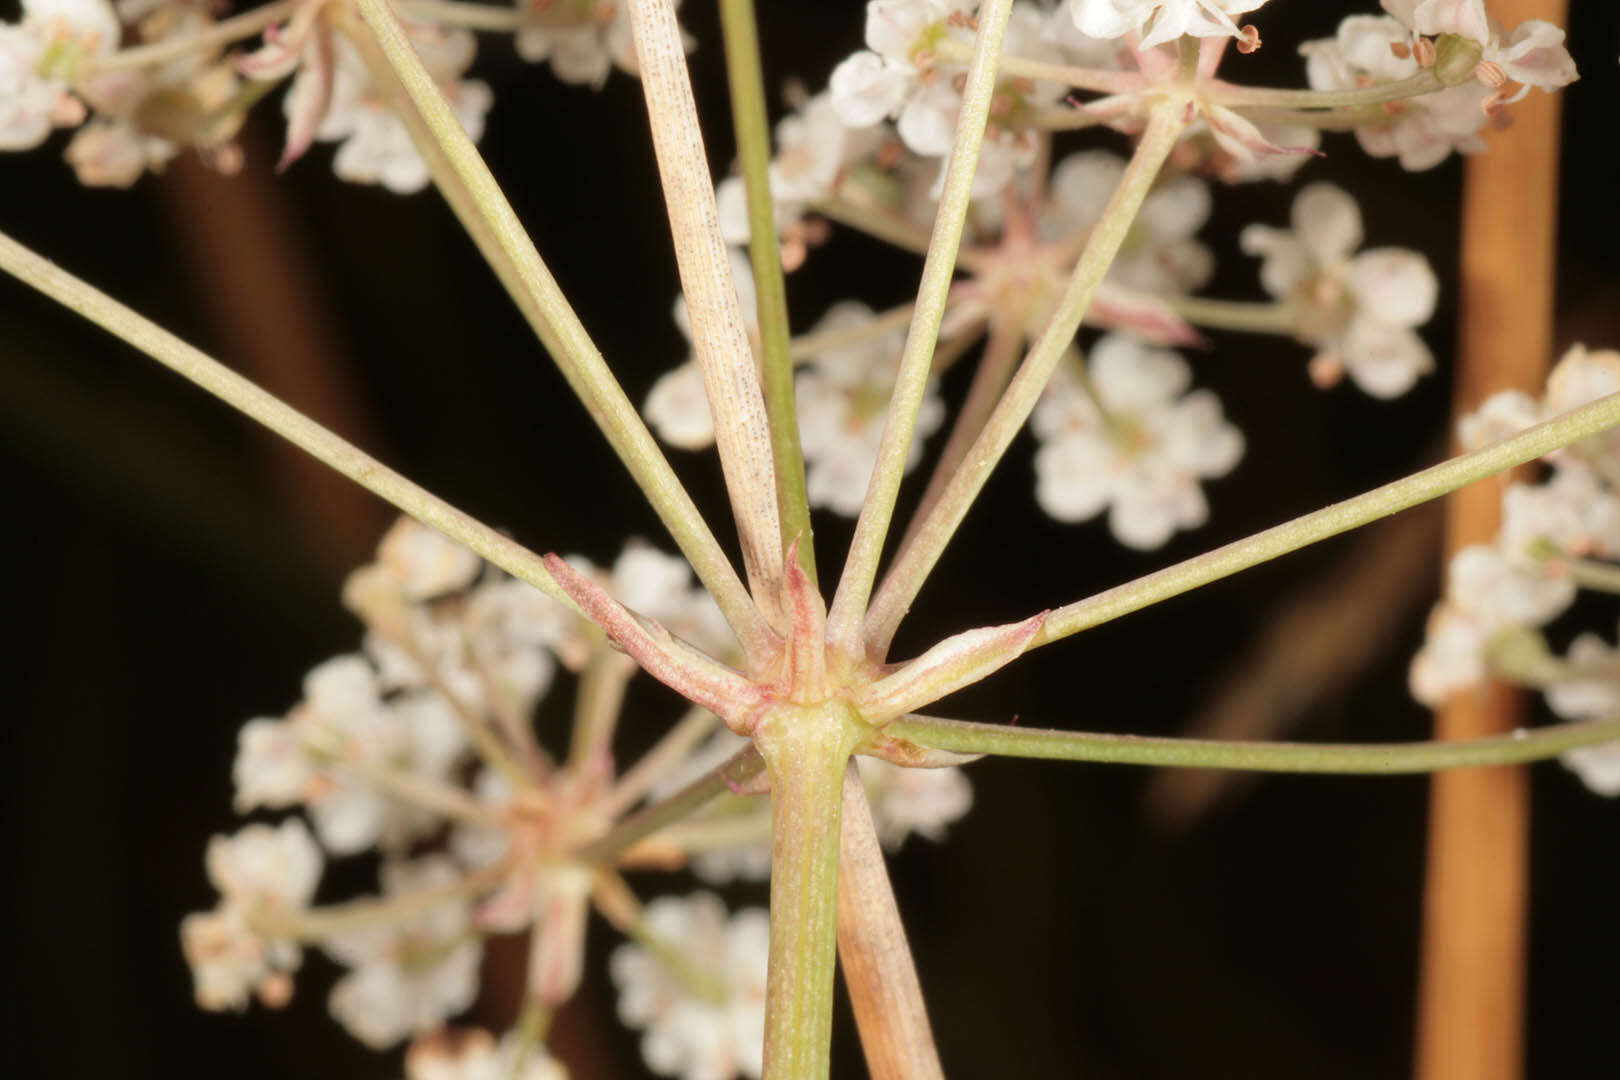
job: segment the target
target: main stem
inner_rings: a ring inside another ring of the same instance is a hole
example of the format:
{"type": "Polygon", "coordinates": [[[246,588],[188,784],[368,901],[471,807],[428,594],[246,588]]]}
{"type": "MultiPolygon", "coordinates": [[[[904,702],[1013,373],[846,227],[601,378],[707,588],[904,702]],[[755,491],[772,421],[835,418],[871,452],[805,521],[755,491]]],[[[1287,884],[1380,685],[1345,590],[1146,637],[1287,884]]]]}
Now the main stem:
{"type": "Polygon", "coordinates": [[[859,737],[859,725],[847,705],[826,703],[815,706],[778,708],[764,717],[754,735],[771,780],[772,832],[769,969],[767,983],[763,1080],[825,1080],[829,1073],[836,948],[840,838],[845,768],[859,737]]]}

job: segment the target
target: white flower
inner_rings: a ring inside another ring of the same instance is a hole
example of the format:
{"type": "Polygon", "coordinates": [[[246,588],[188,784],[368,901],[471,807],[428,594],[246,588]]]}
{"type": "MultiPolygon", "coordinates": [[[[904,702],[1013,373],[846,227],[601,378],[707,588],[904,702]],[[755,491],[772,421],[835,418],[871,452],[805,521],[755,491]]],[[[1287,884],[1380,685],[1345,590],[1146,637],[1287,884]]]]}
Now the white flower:
{"type": "Polygon", "coordinates": [[[879,759],[863,756],[856,759],[871,806],[879,837],[884,847],[891,851],[898,850],[908,835],[915,833],[935,842],[943,841],[948,826],[964,816],[972,806],[972,787],[963,770],[954,766],[928,769],[900,767],[879,759]]]}
{"type": "Polygon", "coordinates": [[[1414,698],[1431,707],[1437,707],[1453,695],[1482,683],[1489,673],[1486,652],[1496,627],[1494,622],[1454,604],[1442,602],[1433,609],[1427,624],[1424,644],[1414,657],[1409,670],[1409,686],[1414,698]]]}
{"type": "MultiPolygon", "coordinates": [[[[428,166],[415,149],[404,123],[384,103],[354,47],[339,35],[332,43],[336,53],[328,106],[314,130],[314,139],[342,142],[334,158],[334,170],[340,178],[359,183],[376,183],[398,194],[410,194],[423,188],[430,178],[428,166]]],[[[477,43],[470,31],[410,23],[412,39],[426,65],[445,94],[457,119],[475,143],[482,135],[485,116],[494,99],[488,84],[458,77],[471,64],[477,43]]],[[[304,114],[322,95],[319,73],[313,64],[302,65],[283,103],[290,122],[304,114]]]]}
{"type": "Polygon", "coordinates": [[[105,0],[23,0],[21,21],[16,24],[0,24],[0,150],[27,150],[42,143],[59,121],[76,123],[83,118],[83,109],[61,109],[63,98],[88,60],[112,53],[118,46],[121,31],[117,15],[105,0]]]}
{"type": "MultiPolygon", "coordinates": [[[[331,935],[322,945],[333,958],[354,968],[332,987],[330,1011],[357,1039],[376,1049],[388,1049],[412,1034],[431,1030],[470,1006],[478,993],[481,942],[471,934],[467,902],[449,898],[408,920],[331,935]]],[[[460,878],[453,862],[444,856],[429,856],[413,863],[389,862],[382,868],[383,896],[394,898],[421,891],[445,889],[460,878]]]]}
{"type": "Polygon", "coordinates": [[[874,52],[862,51],[849,56],[835,68],[829,80],[829,96],[840,120],[851,129],[862,129],[876,125],[897,113],[912,90],[912,74],[906,68],[889,63],[874,52]]]}
{"type": "Polygon", "coordinates": [[[1266,0],[1068,0],[1073,20],[1081,32],[1093,38],[1114,39],[1133,32],[1141,36],[1140,47],[1145,49],[1174,40],[1182,35],[1243,37],[1241,29],[1230,17],[1258,9],[1266,0]]]}
{"type": "Polygon", "coordinates": [[[628,542],[611,570],[611,590],[614,596],[633,611],[656,620],[673,634],[715,657],[724,658],[737,651],[735,639],[717,606],[706,591],[693,583],[691,572],[683,558],[661,552],[644,541],[633,539],[628,542]]]}
{"type": "Polygon", "coordinates": [[[1449,564],[1447,598],[1459,607],[1479,615],[1495,625],[1540,626],[1562,613],[1574,599],[1577,586],[1567,577],[1527,558],[1507,556],[1495,546],[1471,545],[1458,550],[1449,564]]]}
{"type": "Polygon", "coordinates": [[[529,1047],[518,1072],[518,1056],[525,1051],[519,1033],[511,1031],[498,1042],[483,1029],[456,1029],[448,1028],[425,1035],[413,1041],[405,1057],[406,1080],[567,1080],[567,1071],[540,1046],[529,1047]]]}
{"type": "MultiPolygon", "coordinates": [[[[1620,650],[1608,646],[1597,635],[1583,634],[1572,642],[1565,662],[1570,674],[1545,688],[1548,705],[1566,720],[1600,719],[1620,715],[1620,650]]],[[[1561,755],[1561,761],[1579,776],[1592,791],[1605,796],[1620,796],[1620,740],[1610,743],[1576,749],[1561,755]]]]}
{"type": "Polygon", "coordinates": [[[1541,422],[1541,409],[1538,401],[1522,391],[1509,390],[1496,393],[1487,398],[1475,412],[1463,416],[1458,422],[1458,440],[1463,449],[1469,451],[1481,449],[1516,435],[1541,422]]]}
{"type": "MultiPolygon", "coordinates": [[[[1519,391],[1504,391],[1487,398],[1477,412],[1459,421],[1459,438],[1465,449],[1476,449],[1522,432],[1530,427],[1620,391],[1620,352],[1609,350],[1593,351],[1578,343],[1569,349],[1549,375],[1543,400],[1538,401],[1519,391]]],[[[1573,462],[1607,469],[1620,462],[1620,434],[1612,430],[1588,438],[1562,450],[1547,455],[1548,460],[1566,466],[1573,462]]]]}
{"type": "Polygon", "coordinates": [[[1560,761],[1578,776],[1587,787],[1597,794],[1612,797],[1620,796],[1620,740],[1612,742],[1570,750],[1560,756],[1560,761]]]}
{"type": "Polygon", "coordinates": [[[233,772],[237,788],[236,806],[241,813],[258,806],[277,808],[302,803],[308,807],[323,845],[334,854],[352,854],[379,842],[395,847],[436,828],[438,819],[421,808],[398,801],[371,785],[355,768],[374,765],[436,779],[444,779],[466,749],[462,727],[440,697],[418,693],[383,702],[375,673],[360,656],[341,656],[318,666],[305,680],[306,699],[282,720],[256,719],[243,728],[233,772]]]}
{"type": "Polygon", "coordinates": [[[1031,427],[1043,445],[1036,455],[1037,500],[1046,512],[1060,521],[1082,522],[1108,508],[1110,529],[1122,544],[1144,550],[1162,546],[1178,529],[1194,528],[1206,521],[1208,509],[1198,481],[1227,474],[1244,451],[1241,433],[1222,418],[1219,402],[1207,389],[1185,394],[1191,371],[1174,352],[1149,347],[1121,335],[1110,334],[1096,343],[1087,366],[1090,390],[1078,371],[1060,367],[1033,414],[1031,427]]]}
{"type": "MultiPolygon", "coordinates": [[[[959,0],[873,0],[868,5],[866,40],[869,50],[849,56],[833,71],[828,90],[833,113],[850,129],[866,129],[893,117],[900,140],[916,155],[942,161],[952,144],[961,103],[959,76],[967,69],[963,63],[940,60],[937,53],[945,40],[965,49],[971,46],[972,33],[964,16],[977,5],[959,0]]],[[[1036,160],[1036,141],[1007,123],[992,122],[986,131],[972,190],[974,198],[986,198],[999,192],[1019,168],[1027,168],[1036,160]]],[[[1017,5],[1010,17],[1005,40],[1008,53],[1028,59],[1058,61],[1063,56],[1047,32],[1045,16],[1032,5],[1017,5]]],[[[997,86],[998,121],[1028,106],[1057,102],[1065,91],[1056,83],[1003,80],[997,86]]],[[[932,197],[937,200],[943,173],[941,168],[932,197]]]]}
{"type": "MultiPolygon", "coordinates": [[[[714,443],[714,431],[701,369],[694,352],[686,362],[667,372],[656,381],[643,407],[643,413],[660,437],[680,449],[697,450],[714,443]]],[[[737,248],[729,248],[728,255],[739,306],[752,344],[758,335],[757,299],[751,266],[745,253],[737,248]]],[[[691,322],[685,298],[682,294],[672,304],[672,317],[683,336],[691,342],[691,322]]],[[[736,197],[743,196],[739,186],[736,197]]]]}
{"type": "Polygon", "coordinates": [[[1495,546],[1473,544],[1456,552],[1448,566],[1446,596],[1431,614],[1424,643],[1410,669],[1410,686],[1416,699],[1435,707],[1454,694],[1480,684],[1491,671],[1491,650],[1517,629],[1541,626],[1563,612],[1574,599],[1576,587],[1567,574],[1559,573],[1553,564],[1520,555],[1511,557],[1495,546]]]}
{"type": "Polygon", "coordinates": [[[697,893],[687,898],[659,897],[646,906],[645,923],[652,936],[678,950],[689,970],[678,975],[650,951],[632,943],[619,946],[610,957],[610,973],[619,990],[618,1014],[626,1025],[647,1029],[642,1041],[642,1055],[653,1072],[690,1080],[729,1080],[737,1076],[758,1077],[762,1070],[765,984],[769,938],[768,914],[762,909],[744,909],[727,920],[722,902],[710,893],[697,893]],[[718,1000],[702,996],[688,983],[693,972],[713,983],[718,1000]]]}
{"type": "Polygon", "coordinates": [[[206,852],[207,875],[223,896],[214,912],[189,914],[181,925],[182,947],[194,975],[197,1003],[203,1008],[213,1010],[245,1008],[249,994],[256,991],[271,1005],[283,1004],[292,991],[286,976],[300,965],[302,950],[290,936],[264,932],[261,925],[291,918],[310,904],[322,870],[322,855],[301,820],[289,819],[276,828],[254,823],[231,837],[214,836],[206,852]]]}
{"type": "MultiPolygon", "coordinates": [[[[899,329],[858,343],[819,352],[796,375],[795,388],[801,439],[807,469],[807,492],[810,503],[846,516],[858,515],[874,467],[905,334],[899,329]]],[[[906,464],[909,471],[921,459],[922,443],[943,421],[944,407],[931,381],[925,390],[906,464]]],[[[875,314],[859,301],[843,301],[834,305],[813,328],[816,333],[835,331],[869,322],[875,314]]]]}
{"type": "MultiPolygon", "coordinates": [[[[1108,272],[1109,280],[1125,287],[1157,295],[1185,293],[1203,287],[1214,270],[1214,257],[1208,249],[1193,238],[1210,216],[1211,198],[1207,184],[1195,177],[1182,174],[1158,186],[1147,196],[1116,261],[1108,272]]],[[[1094,226],[1124,173],[1125,161],[1108,151],[1094,150],[1070,154],[1054,168],[1050,181],[1050,196],[1041,225],[1047,239],[1055,241],[1094,226]]]]}
{"type": "MultiPolygon", "coordinates": [[[[1413,171],[1429,170],[1455,151],[1474,154],[1486,146],[1477,133],[1486,121],[1485,106],[1493,91],[1475,81],[1365,111],[1354,132],[1364,151],[1375,157],[1398,157],[1403,168],[1413,171]]],[[[1408,46],[1409,32],[1395,19],[1382,16],[1350,16],[1340,24],[1335,38],[1306,41],[1299,50],[1307,59],[1307,80],[1315,90],[1344,90],[1401,80],[1417,73],[1419,67],[1408,46]]]]}
{"type": "Polygon", "coordinates": [[[564,647],[573,630],[574,617],[567,609],[526,582],[504,578],[478,585],[470,594],[459,625],[465,636],[468,660],[495,692],[504,696],[517,713],[529,714],[552,683],[556,665],[552,653],[564,647]]]}
{"type": "MultiPolygon", "coordinates": [[[[1507,101],[1518,101],[1535,85],[1548,92],[1570,84],[1579,77],[1573,61],[1564,45],[1564,30],[1543,20],[1527,20],[1504,37],[1503,27],[1489,16],[1483,0],[1380,0],[1384,9],[1414,33],[1433,36],[1455,34],[1481,45],[1481,64],[1494,66],[1508,80],[1522,84],[1521,89],[1507,101]]],[[[1476,73],[1483,83],[1494,77],[1476,73]]]]}
{"type": "MultiPolygon", "coordinates": [[[[1543,403],[1543,419],[1550,419],[1620,391],[1620,353],[1613,350],[1590,350],[1578,344],[1571,347],[1549,375],[1543,403]]],[[[1555,460],[1570,456],[1578,456],[1612,468],[1620,463],[1620,431],[1612,429],[1586,439],[1550,457],[1555,460]]]]}
{"type": "Polygon", "coordinates": [[[655,381],[643,407],[643,414],[661,440],[676,448],[690,451],[703,449],[714,443],[715,433],[701,369],[695,360],[690,360],[666,372],[655,381]]]}
{"type": "Polygon", "coordinates": [[[1544,484],[1511,484],[1502,497],[1502,522],[1496,544],[1510,558],[1536,563],[1558,553],[1583,558],[1614,558],[1620,555],[1620,497],[1602,487],[1592,470],[1573,462],[1560,468],[1544,484]]]}
{"type": "MultiPolygon", "coordinates": [[[[555,76],[566,83],[600,88],[615,66],[630,76],[639,76],[639,65],[634,46],[627,5],[619,0],[580,0],[564,7],[549,0],[518,0],[518,9],[546,13],[555,17],[571,9],[579,20],[573,25],[525,26],[514,35],[514,46],[522,59],[532,62],[549,61],[555,76]]],[[[673,7],[679,8],[681,0],[673,0],[673,7]]],[[[686,48],[693,47],[688,38],[686,48]]]]}
{"type": "Polygon", "coordinates": [[[476,577],[482,565],[480,558],[473,552],[439,532],[407,517],[401,517],[378,544],[377,561],[397,582],[403,595],[414,601],[421,601],[466,588],[476,577]]]}
{"type": "Polygon", "coordinates": [[[1579,636],[1572,642],[1565,660],[1569,675],[1545,687],[1548,704],[1555,713],[1567,720],[1586,720],[1620,715],[1620,650],[1610,647],[1597,635],[1588,633],[1579,636]]]}
{"type": "Polygon", "coordinates": [[[1246,253],[1262,256],[1261,281],[1266,291],[1296,307],[1296,335],[1345,369],[1360,388],[1376,397],[1393,398],[1407,391],[1419,376],[1433,369],[1432,355],[1414,330],[1433,314],[1439,285],[1427,261],[1418,253],[1396,248],[1369,249],[1351,257],[1362,242],[1362,217],[1352,197],[1332,184],[1316,183],[1303,188],[1293,203],[1291,232],[1252,224],[1241,233],[1241,244],[1246,253]]]}

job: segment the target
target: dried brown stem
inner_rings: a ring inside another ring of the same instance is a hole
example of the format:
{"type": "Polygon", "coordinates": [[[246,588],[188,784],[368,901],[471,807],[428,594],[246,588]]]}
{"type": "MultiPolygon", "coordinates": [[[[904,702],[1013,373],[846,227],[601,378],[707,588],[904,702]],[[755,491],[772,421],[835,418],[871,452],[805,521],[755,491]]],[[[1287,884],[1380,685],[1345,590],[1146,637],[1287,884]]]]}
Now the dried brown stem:
{"type": "MultiPolygon", "coordinates": [[[[1522,767],[1470,770],[1439,776],[1432,781],[1415,1075],[1424,1080],[1511,1080],[1523,1074],[1528,848],[1528,773],[1522,767]]],[[[1461,324],[1454,414],[1470,411],[1492,392],[1512,388],[1538,392],[1551,358],[1559,132],[1558,97],[1538,92],[1515,106],[1515,126],[1494,136],[1489,152],[1467,160],[1463,208],[1461,324]]],[[[1478,694],[1458,697],[1436,713],[1436,735],[1447,740],[1511,731],[1520,724],[1524,706],[1522,695],[1499,683],[1478,694]]],[[[1514,477],[1505,473],[1495,481],[1463,489],[1450,498],[1446,551],[1491,539],[1499,525],[1501,488],[1514,477]]],[[[1496,0],[1491,14],[1508,26],[1533,17],[1564,22],[1566,0],[1496,0]]]]}

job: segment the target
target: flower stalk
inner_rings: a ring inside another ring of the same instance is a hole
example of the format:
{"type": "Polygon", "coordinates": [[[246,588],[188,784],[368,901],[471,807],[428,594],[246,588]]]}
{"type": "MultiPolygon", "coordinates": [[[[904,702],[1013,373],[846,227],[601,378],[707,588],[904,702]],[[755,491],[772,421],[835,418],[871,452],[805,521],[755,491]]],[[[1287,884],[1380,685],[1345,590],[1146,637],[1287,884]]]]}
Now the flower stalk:
{"type": "Polygon", "coordinates": [[[722,234],[680,30],[672,5],[663,0],[629,0],[629,11],[655,150],[683,288],[690,315],[692,338],[714,423],[715,436],[753,598],[771,624],[780,628],[784,545],[778,506],[772,433],[722,234]]]}
{"type": "Polygon", "coordinates": [[[799,438],[784,275],[770,183],[771,136],[766,107],[766,94],[753,0],[720,0],[720,12],[739,162],[747,199],[750,257],[756,294],[761,347],[760,375],[771,440],[782,535],[789,544],[798,539],[797,558],[812,583],[817,581],[804,463],[799,438]]]}
{"type": "Polygon", "coordinates": [[[996,71],[1012,0],[989,0],[979,8],[975,50],[963,89],[951,152],[914,307],[871,477],[828,617],[827,638],[830,647],[849,656],[858,656],[860,627],[873,586],[930,373],[953,276],[996,83],[996,71]]]}
{"type": "Polygon", "coordinates": [[[884,726],[884,733],[936,749],[959,753],[1135,765],[1291,773],[1398,775],[1537,761],[1555,757],[1569,750],[1620,739],[1620,718],[1575,722],[1467,740],[1355,745],[1152,737],[1036,729],[911,716],[884,726]]]}
{"type": "Polygon", "coordinates": [[[380,88],[397,88],[392,101],[431,170],[438,187],[601,430],[724,613],[752,662],[762,662],[769,653],[770,630],[727,558],[553,278],[504,195],[404,32],[387,0],[355,0],[371,34],[356,31],[350,35],[380,88]]]}
{"type": "Polygon", "coordinates": [[[1522,464],[1620,423],[1620,393],[1598,400],[1489,447],[1458,456],[1430,468],[1122,585],[1052,611],[1030,649],[1100,624],[1456,490],[1468,484],[1522,464]]]}
{"type": "Polygon", "coordinates": [[[859,772],[853,762],[847,768],[844,784],[838,907],[838,954],[869,1072],[873,1080],[943,1080],[943,1072],[926,1011],[922,991],[859,772]]]}
{"type": "Polygon", "coordinates": [[[495,566],[528,583],[577,612],[578,607],[559,586],[537,554],[440,499],[174,335],[8,237],[0,233],[0,268],[98,325],[422,523],[459,542],[495,566]]]}
{"type": "Polygon", "coordinates": [[[914,541],[901,549],[866,613],[862,634],[868,656],[883,658],[903,617],[990,474],[1033,409],[1064,352],[1070,346],[1098,285],[1114,260],[1153,183],[1186,124],[1183,105],[1169,100],[1157,106],[1119,185],[1095,225],[1062,298],[954,477],[916,530],[914,541]]]}

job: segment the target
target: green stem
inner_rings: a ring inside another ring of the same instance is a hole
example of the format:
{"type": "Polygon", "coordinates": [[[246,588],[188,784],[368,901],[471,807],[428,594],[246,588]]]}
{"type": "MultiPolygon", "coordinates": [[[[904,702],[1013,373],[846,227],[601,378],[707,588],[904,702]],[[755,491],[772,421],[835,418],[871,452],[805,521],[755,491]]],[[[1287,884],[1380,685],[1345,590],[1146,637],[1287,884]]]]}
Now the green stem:
{"type": "Polygon", "coordinates": [[[787,543],[798,538],[797,556],[812,584],[818,581],[803,459],[798,429],[784,276],[770,185],[771,141],[765,102],[766,97],[753,0],[720,0],[720,11],[739,160],[746,191],[750,233],[749,249],[756,292],[761,346],[761,375],[766,413],[769,420],[782,536],[787,543]]]}
{"type": "Polygon", "coordinates": [[[580,14],[574,5],[558,5],[548,10],[538,10],[534,6],[512,7],[469,2],[465,0],[398,0],[397,7],[403,12],[417,18],[446,25],[486,31],[507,32],[536,27],[577,28],[588,24],[590,16],[580,14]]]}
{"type": "Polygon", "coordinates": [[[318,942],[339,933],[406,922],[445,904],[474,897],[495,887],[512,870],[508,861],[502,861],[445,884],[394,895],[365,898],[327,906],[282,914],[278,913],[252,923],[254,930],[268,938],[282,938],[307,942],[318,942]]]}
{"type": "Polygon", "coordinates": [[[1058,106],[1051,106],[1030,111],[1023,119],[1022,126],[1043,131],[1080,130],[1100,126],[1106,122],[1103,118],[1077,108],[1058,106]]]}
{"type": "Polygon", "coordinates": [[[611,819],[629,809],[671,769],[712,732],[721,722],[711,711],[695,705],[644,755],[620,778],[604,800],[603,811],[611,819]]]}
{"type": "Polygon", "coordinates": [[[813,331],[793,339],[789,343],[790,355],[794,361],[807,360],[820,353],[864,343],[907,327],[912,319],[913,304],[907,303],[876,314],[870,319],[856,324],[820,331],[813,331]]]}
{"type": "Polygon", "coordinates": [[[1620,566],[1602,561],[1564,556],[1560,555],[1557,559],[1569,573],[1578,586],[1597,591],[1620,595],[1620,566]]]}
{"type": "Polygon", "coordinates": [[[1428,469],[1051,612],[1032,644],[1032,649],[1130,613],[1269,560],[1451,492],[1464,485],[1527,462],[1620,423],[1620,396],[1619,392],[1565,414],[1490,447],[1459,456],[1428,469]]]}
{"type": "Polygon", "coordinates": [[[940,200],[910,324],[869,483],[844,566],[827,618],[826,639],[830,648],[854,657],[859,651],[861,626],[893,515],[894,505],[911,449],[917,416],[926,390],[955,267],[995,87],[996,69],[1013,0],[989,0],[980,7],[975,49],[965,85],[940,200]]]}
{"type": "Polygon", "coordinates": [[[1199,297],[1179,296],[1167,298],[1167,303],[1179,315],[1190,323],[1207,328],[1264,334],[1293,335],[1297,322],[1294,310],[1287,303],[1245,302],[1199,297]]]}
{"type": "Polygon", "coordinates": [[[591,768],[600,754],[608,750],[621,712],[628,683],[638,668],[634,660],[610,645],[605,636],[598,633],[593,635],[591,657],[581,678],[576,697],[568,767],[577,773],[591,768]]]}
{"type": "MultiPolygon", "coordinates": [[[[831,220],[857,230],[900,249],[923,255],[927,254],[931,241],[930,234],[913,221],[890,209],[871,205],[836,194],[809,204],[811,210],[831,220]]],[[[984,261],[976,251],[958,251],[956,261],[959,266],[970,271],[978,271],[984,267],[984,261]]]]}
{"type": "Polygon", "coordinates": [[[884,657],[898,625],[982,487],[1034,407],[1066,349],[1071,345],[1094,293],[1117,254],[1147,194],[1185,126],[1182,106],[1168,99],[1156,106],[1135,152],[1117,188],[1091,232],[1062,298],[962,464],[930,512],[921,519],[912,542],[901,549],[868,611],[863,630],[868,656],[884,657]]]}
{"type": "Polygon", "coordinates": [[[350,35],[377,84],[389,97],[430,167],[435,182],[482,253],[723,612],[753,662],[763,663],[770,653],[771,632],[718,543],[555,282],[510,205],[399,24],[387,0],[355,0],[372,34],[360,33],[349,18],[337,21],[357,31],[350,35]]]}
{"type": "Polygon", "coordinates": [[[221,21],[193,35],[161,40],[150,44],[121,50],[93,63],[91,73],[124,70],[160,65],[194,53],[222,47],[257,34],[269,25],[291,15],[306,0],[278,0],[221,21]]]}
{"type": "Polygon", "coordinates": [[[962,753],[1138,765],[1294,773],[1365,774],[1411,774],[1448,769],[1525,763],[1554,757],[1568,750],[1620,740],[1620,718],[1569,723],[1470,740],[1354,745],[1165,738],[1032,729],[910,716],[886,725],[883,732],[937,749],[962,753]]]}
{"type": "Polygon", "coordinates": [[[1020,358],[1023,341],[1025,308],[1019,307],[1016,311],[993,312],[990,319],[989,336],[966,397],[900,545],[902,549],[911,542],[919,525],[938,501],[950,480],[965,458],[973,442],[979,435],[1010,380],[1020,358]]]}
{"type": "MultiPolygon", "coordinates": [[[[1084,68],[1004,55],[998,64],[1001,77],[1013,77],[1056,83],[1074,88],[1108,94],[1124,93],[1142,89],[1143,77],[1135,71],[1084,68]]],[[[966,63],[970,58],[970,52],[964,43],[954,39],[946,38],[939,41],[935,48],[936,58],[956,63],[966,63]]]]}
{"type": "Polygon", "coordinates": [[[0,233],[0,268],[98,325],[416,519],[455,540],[513,576],[527,582],[577,613],[577,605],[558,587],[539,556],[415,484],[179,338],[0,233]]]}
{"type": "Polygon", "coordinates": [[[826,1080],[829,1070],[837,928],[838,877],[844,773],[862,728],[847,705],[837,702],[805,707],[779,707],[763,717],[754,736],[770,773],[772,824],[769,969],[767,979],[763,1080],[826,1080]]]}
{"type": "Polygon", "coordinates": [[[598,839],[580,848],[572,857],[583,863],[605,862],[668,825],[691,814],[719,796],[752,779],[765,769],[764,761],[756,749],[749,745],[724,764],[667,798],[651,805],[624,820],[598,839]]]}
{"type": "Polygon", "coordinates": [[[646,918],[644,908],[620,876],[610,871],[599,871],[593,880],[592,895],[598,910],[617,929],[638,944],[690,993],[712,1006],[723,1006],[728,1000],[727,988],[720,978],[697,961],[677,942],[666,939],[653,930],[646,918]]]}
{"type": "Polygon", "coordinates": [[[1443,86],[1434,69],[1429,68],[1397,81],[1352,89],[1327,91],[1250,87],[1214,81],[1201,88],[1201,97],[1208,103],[1230,107],[1271,107],[1297,109],[1329,109],[1363,107],[1421,96],[1441,90],[1443,86]]]}

